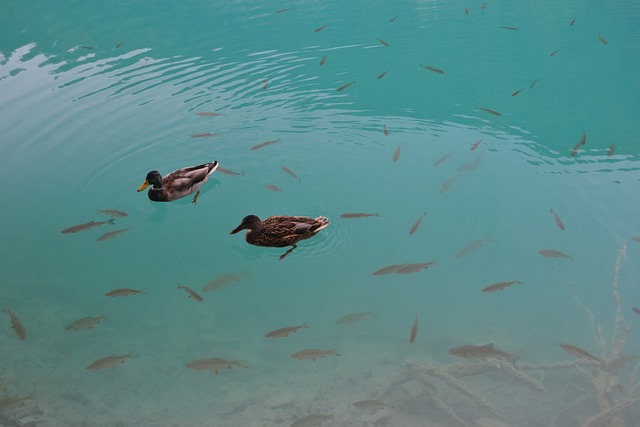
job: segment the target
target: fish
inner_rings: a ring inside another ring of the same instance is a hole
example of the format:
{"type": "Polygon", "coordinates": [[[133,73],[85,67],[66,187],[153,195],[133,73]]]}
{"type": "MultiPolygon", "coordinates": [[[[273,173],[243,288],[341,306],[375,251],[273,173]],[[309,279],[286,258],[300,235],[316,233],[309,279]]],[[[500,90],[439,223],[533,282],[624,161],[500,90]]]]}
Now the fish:
{"type": "Polygon", "coordinates": [[[456,169],[456,172],[460,173],[461,172],[467,172],[475,170],[481,163],[484,153],[482,153],[472,162],[467,163],[460,166],[456,169]]]}
{"type": "Polygon", "coordinates": [[[487,3],[482,3],[481,6],[481,10],[484,10],[486,7],[487,3]]]}
{"type": "Polygon", "coordinates": [[[334,350],[307,349],[291,354],[291,357],[301,360],[310,360],[314,361],[318,358],[321,358],[333,355],[338,356],[341,354],[334,350]]]}
{"type": "Polygon", "coordinates": [[[487,239],[486,237],[472,242],[457,252],[455,257],[458,258],[462,257],[478,249],[487,239]]]}
{"type": "Polygon", "coordinates": [[[359,409],[373,413],[393,407],[392,405],[381,402],[374,400],[362,400],[364,401],[353,402],[353,406],[359,409]]]}
{"type": "Polygon", "coordinates": [[[388,72],[389,71],[386,71],[377,76],[377,79],[380,79],[384,77],[388,72]]]}
{"type": "Polygon", "coordinates": [[[514,284],[520,284],[523,282],[519,280],[514,280],[516,281],[505,281],[496,283],[488,286],[482,289],[482,292],[488,292],[486,293],[500,291],[509,287],[513,285],[514,284]]]}
{"type": "Polygon", "coordinates": [[[563,222],[556,212],[552,208],[550,211],[553,215],[556,223],[558,227],[562,230],[565,230],[565,226],[563,222]]]}
{"type": "Polygon", "coordinates": [[[615,150],[615,143],[614,143],[612,144],[611,144],[607,152],[607,156],[609,156],[613,155],[613,154],[615,150]]]}
{"type": "Polygon", "coordinates": [[[222,114],[214,112],[196,112],[196,115],[206,117],[211,117],[224,116],[224,114],[222,114]]]}
{"type": "Polygon", "coordinates": [[[560,50],[557,50],[553,51],[550,55],[551,57],[556,55],[559,51],[560,50]]]}
{"type": "Polygon", "coordinates": [[[381,45],[382,44],[384,46],[388,47],[389,45],[385,40],[378,38],[377,39],[381,45]]]}
{"type": "Polygon", "coordinates": [[[267,146],[272,144],[280,142],[277,138],[276,140],[270,140],[256,145],[251,148],[251,150],[256,150],[267,146]]]}
{"type": "Polygon", "coordinates": [[[542,79],[536,79],[532,81],[530,85],[530,89],[534,89],[533,88],[537,83],[537,82],[541,80],[542,79]]]}
{"type": "Polygon", "coordinates": [[[419,226],[422,220],[425,216],[427,214],[426,210],[414,223],[409,230],[409,234],[411,235],[415,233],[419,226]]]}
{"type": "Polygon", "coordinates": [[[451,152],[444,155],[434,162],[434,166],[436,166],[442,163],[448,159],[453,153],[454,152],[451,152]]]}
{"type": "Polygon", "coordinates": [[[638,242],[640,242],[640,236],[636,236],[632,237],[632,239],[638,242]]]}
{"type": "Polygon", "coordinates": [[[561,343],[559,346],[568,353],[573,355],[579,359],[583,360],[596,362],[602,365],[605,363],[600,359],[592,355],[586,351],[580,348],[570,344],[561,343]]]}
{"type": "Polygon", "coordinates": [[[351,213],[346,213],[340,214],[341,219],[342,218],[349,219],[360,218],[373,217],[373,216],[377,217],[381,216],[377,213],[369,213],[349,212],[351,213]]]}
{"type": "Polygon", "coordinates": [[[128,296],[136,294],[145,294],[147,293],[142,290],[138,290],[127,288],[119,288],[105,293],[105,296],[114,297],[119,297],[128,296]]]}
{"type": "Polygon", "coordinates": [[[213,137],[222,136],[221,134],[217,134],[208,132],[206,133],[200,133],[192,134],[191,137],[194,138],[213,137]]]}
{"type": "Polygon", "coordinates": [[[399,269],[407,265],[408,264],[401,264],[397,265],[393,264],[395,265],[390,265],[382,268],[372,273],[374,275],[385,275],[389,274],[394,273],[399,269]]]}
{"type": "Polygon", "coordinates": [[[98,210],[95,212],[105,214],[113,218],[120,217],[125,217],[129,214],[123,211],[112,209],[104,209],[102,210],[98,210]]]}
{"type": "Polygon", "coordinates": [[[107,319],[104,314],[97,317],[84,317],[77,320],[71,323],[65,327],[66,330],[71,331],[75,331],[87,329],[91,329],[102,321],[107,319]]]}
{"type": "Polygon", "coordinates": [[[285,166],[281,166],[284,171],[288,174],[294,178],[298,180],[299,184],[301,182],[300,178],[289,168],[285,166]]]}
{"type": "Polygon", "coordinates": [[[319,32],[328,27],[328,25],[324,25],[324,26],[319,27],[314,30],[314,32],[319,32]]]}
{"type": "Polygon", "coordinates": [[[384,125],[383,128],[383,132],[386,137],[387,135],[388,137],[389,133],[388,129],[386,125],[384,125]]]}
{"type": "Polygon", "coordinates": [[[346,84],[336,89],[336,91],[340,92],[341,91],[356,83],[357,82],[353,81],[351,82],[346,84]]]}
{"type": "Polygon", "coordinates": [[[282,191],[278,186],[271,184],[267,185],[265,185],[265,188],[271,191],[277,192],[281,192],[282,191]]]}
{"type": "Polygon", "coordinates": [[[322,414],[313,414],[306,416],[297,420],[290,425],[290,427],[316,427],[320,425],[324,421],[329,420],[333,420],[334,418],[332,414],[328,415],[322,414]]]}
{"type": "Polygon", "coordinates": [[[239,274],[228,274],[222,275],[208,282],[202,289],[203,292],[208,292],[223,289],[229,286],[231,283],[238,282],[244,277],[248,275],[247,271],[239,274]]]}
{"type": "Polygon", "coordinates": [[[310,328],[309,324],[305,322],[301,325],[289,327],[285,327],[274,330],[264,335],[265,338],[280,338],[287,337],[291,334],[296,332],[300,329],[305,328],[310,328]]]}
{"type": "Polygon", "coordinates": [[[515,360],[512,355],[504,351],[497,349],[492,344],[482,345],[483,346],[471,345],[463,345],[449,349],[449,353],[452,355],[468,359],[476,359],[485,361],[489,359],[500,359],[510,361],[515,364],[515,360]]]}
{"type": "Polygon", "coordinates": [[[471,146],[470,151],[474,151],[479,145],[483,140],[484,139],[480,139],[471,146]]]}
{"type": "Polygon", "coordinates": [[[430,71],[437,72],[435,73],[441,74],[445,74],[445,72],[443,70],[429,66],[421,65],[424,68],[430,71]]]}
{"type": "Polygon", "coordinates": [[[558,258],[569,259],[573,261],[572,257],[561,252],[556,250],[546,249],[538,251],[539,254],[544,256],[547,257],[558,258]]]}
{"type": "Polygon", "coordinates": [[[104,241],[109,240],[115,237],[128,231],[130,229],[128,228],[124,228],[126,229],[121,229],[109,232],[107,232],[100,236],[96,241],[104,241]]]}
{"type": "Polygon", "coordinates": [[[581,139],[579,143],[581,144],[579,145],[585,145],[586,143],[586,134],[583,130],[583,133],[581,139]]]}
{"type": "Polygon", "coordinates": [[[570,26],[573,26],[575,22],[575,18],[573,18],[570,23],[570,26]]]}
{"type": "Polygon", "coordinates": [[[511,94],[512,97],[516,96],[524,90],[524,88],[520,88],[522,89],[519,89],[515,91],[511,94]]]}
{"type": "Polygon", "coordinates": [[[571,157],[575,157],[577,154],[581,145],[581,144],[579,141],[573,148],[571,151],[571,157]]]}
{"type": "Polygon", "coordinates": [[[177,287],[178,289],[182,289],[187,293],[189,298],[199,302],[203,302],[204,300],[197,292],[185,285],[178,285],[177,287]]]}
{"type": "Polygon", "coordinates": [[[26,330],[20,319],[19,319],[15,313],[8,309],[4,308],[5,309],[1,309],[9,316],[11,323],[12,328],[15,332],[19,339],[24,340],[26,339],[26,330]]]}
{"type": "Polygon", "coordinates": [[[636,314],[640,315],[640,308],[632,307],[632,309],[636,314]]]}
{"type": "Polygon", "coordinates": [[[375,316],[372,312],[357,312],[342,316],[341,318],[336,321],[337,324],[344,325],[351,324],[367,319],[368,317],[375,316]]]}
{"type": "Polygon", "coordinates": [[[396,162],[398,159],[400,155],[402,143],[401,145],[400,143],[394,153],[393,157],[393,161],[396,162]]]}
{"type": "Polygon", "coordinates": [[[502,27],[498,27],[502,29],[513,30],[517,30],[519,29],[515,27],[505,26],[500,26],[502,27]]]}
{"type": "Polygon", "coordinates": [[[418,324],[418,316],[416,312],[415,318],[410,331],[410,335],[409,340],[410,344],[413,344],[415,342],[416,334],[417,336],[418,324]]]}
{"type": "Polygon", "coordinates": [[[268,81],[266,78],[263,83],[262,90],[264,90],[262,91],[267,90],[268,86],[268,81]]]}
{"type": "Polygon", "coordinates": [[[326,54],[321,60],[319,64],[321,66],[323,66],[325,63],[327,58],[326,54]]]}
{"type": "Polygon", "coordinates": [[[481,110],[497,116],[501,116],[502,114],[494,110],[488,108],[480,107],[476,107],[479,108],[481,110]]]}
{"type": "Polygon", "coordinates": [[[607,45],[608,43],[608,41],[604,39],[601,35],[598,35],[598,39],[604,44],[607,45]]]}
{"type": "Polygon", "coordinates": [[[286,8],[288,9],[281,9],[276,11],[276,13],[283,13],[288,11],[292,9],[290,8],[286,8]]]}
{"type": "Polygon", "coordinates": [[[217,172],[227,175],[234,176],[240,176],[240,175],[244,176],[244,171],[241,173],[236,172],[229,169],[224,168],[218,165],[217,172]]]}
{"type": "Polygon", "coordinates": [[[116,48],[120,48],[124,43],[124,41],[120,42],[114,47],[116,48]]]}
{"type": "Polygon", "coordinates": [[[469,13],[468,9],[466,6],[464,10],[466,15],[470,14],[469,13]]]}
{"type": "Polygon", "coordinates": [[[401,267],[395,270],[395,274],[409,274],[418,272],[428,268],[429,267],[436,264],[436,261],[429,261],[431,262],[419,263],[410,263],[402,265],[401,267]]]}
{"type": "Polygon", "coordinates": [[[104,221],[92,221],[85,223],[66,228],[61,231],[62,234],[70,234],[91,229],[97,227],[101,226],[105,224],[110,224],[112,225],[116,223],[113,217],[109,219],[104,221]]]}
{"type": "Polygon", "coordinates": [[[443,193],[449,189],[450,189],[453,184],[454,184],[458,177],[458,175],[454,175],[451,177],[442,184],[439,191],[441,193],[443,193]]]}
{"type": "Polygon", "coordinates": [[[107,368],[114,367],[119,364],[124,363],[127,359],[137,357],[132,353],[124,355],[116,355],[104,357],[97,360],[88,365],[85,369],[90,370],[99,371],[107,368]]]}
{"type": "Polygon", "coordinates": [[[235,366],[245,368],[249,367],[244,360],[228,360],[220,358],[205,358],[203,359],[197,359],[187,364],[187,367],[194,370],[209,371],[215,374],[218,374],[220,370],[226,369],[230,369],[235,366]]]}
{"type": "Polygon", "coordinates": [[[79,48],[91,50],[95,49],[94,48],[90,46],[80,45],[79,48]]]}
{"type": "Polygon", "coordinates": [[[390,19],[389,18],[389,22],[393,22],[399,17],[395,16],[397,17],[394,17],[390,19]]]}
{"type": "Polygon", "coordinates": [[[0,412],[12,409],[17,407],[22,404],[28,400],[35,400],[35,391],[27,396],[21,397],[12,397],[0,398],[0,412]]]}

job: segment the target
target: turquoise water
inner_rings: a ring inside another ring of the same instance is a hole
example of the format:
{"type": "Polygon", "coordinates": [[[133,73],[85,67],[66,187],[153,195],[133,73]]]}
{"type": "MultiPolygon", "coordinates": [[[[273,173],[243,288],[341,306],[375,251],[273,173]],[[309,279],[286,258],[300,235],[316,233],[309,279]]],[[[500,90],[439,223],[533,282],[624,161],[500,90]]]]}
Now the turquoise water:
{"type": "Polygon", "coordinates": [[[639,226],[640,148],[636,137],[640,104],[640,4],[624,2],[489,2],[383,1],[187,2],[67,2],[61,8],[44,1],[5,2],[0,20],[0,178],[3,182],[0,239],[0,306],[14,312],[23,322],[28,338],[19,340],[4,312],[0,324],[0,424],[63,426],[287,426],[309,414],[332,414],[322,425],[353,426],[564,425],[639,425],[638,359],[612,367],[614,355],[638,356],[640,318],[631,307],[640,307],[639,226]],[[332,224],[280,262],[284,249],[254,247],[230,232],[246,214],[327,216],[332,224]],[[203,187],[196,206],[189,197],[167,204],[154,203],[135,191],[152,168],[163,173],[213,160],[242,175],[215,173],[203,187]],[[447,352],[455,346],[489,344],[517,356],[521,371],[544,386],[544,392],[503,372],[511,363],[460,359],[447,352]],[[245,361],[246,365],[214,374],[187,369],[188,362],[210,356],[245,361]],[[200,291],[207,282],[230,273],[241,277],[224,289],[201,294],[205,302],[190,301],[178,283],[200,291]],[[444,380],[415,373],[410,361],[421,361],[457,377],[472,392],[470,396],[444,380]],[[59,232],[69,226],[108,219],[102,209],[117,209],[129,214],[112,224],[70,235],[59,232]],[[431,261],[437,264],[414,274],[371,275],[386,265],[431,261]],[[608,362],[576,364],[558,343],[573,344],[608,362]],[[84,369],[97,358],[134,354],[119,366],[96,372],[84,369]],[[308,348],[335,350],[341,354],[313,361],[295,360],[290,354],[308,348]],[[90,330],[68,331],[64,328],[75,319],[103,314],[108,318],[90,330]],[[264,339],[270,330],[305,323],[311,325],[283,339],[264,339]],[[372,398],[394,406],[372,414],[351,403],[372,398]],[[335,324],[343,315],[361,312],[376,314],[352,325],[335,324]],[[147,293],[112,299],[104,293],[123,286],[147,293]],[[621,301],[617,305],[613,287],[616,258],[626,244],[617,282],[621,301]],[[481,292],[488,284],[518,280],[523,282],[496,293],[481,292]],[[574,260],[540,256],[542,249],[560,250],[574,260]],[[339,216],[349,212],[379,213],[378,217],[346,219],[339,216]],[[410,345],[408,335],[417,314],[419,321],[416,341],[410,345]],[[562,369],[541,369],[540,363],[570,362],[562,369]],[[104,232],[127,229],[108,241],[96,241],[104,232]],[[611,381],[603,400],[596,377],[611,381]],[[31,396],[16,406],[1,399],[31,396]],[[560,231],[550,210],[557,213],[567,228],[560,231]],[[463,256],[455,255],[476,241],[477,249],[463,256]],[[480,371],[462,376],[465,365],[476,365],[480,371]],[[255,151],[251,148],[270,139],[280,141],[255,151]],[[294,170],[301,182],[283,172],[282,165],[294,170]],[[427,211],[414,234],[408,229],[427,211]],[[612,407],[610,417],[590,418],[612,407]],[[584,132],[587,141],[572,155],[584,132]],[[481,395],[495,410],[478,403],[481,395]],[[603,352],[598,325],[607,343],[603,352]]]}

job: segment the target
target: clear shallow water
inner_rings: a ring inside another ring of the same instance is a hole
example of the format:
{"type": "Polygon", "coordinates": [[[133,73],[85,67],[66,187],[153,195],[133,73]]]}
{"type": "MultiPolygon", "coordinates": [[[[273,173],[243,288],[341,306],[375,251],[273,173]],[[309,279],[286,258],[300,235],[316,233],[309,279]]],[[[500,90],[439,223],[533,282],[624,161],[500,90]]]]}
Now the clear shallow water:
{"type": "MultiPolygon", "coordinates": [[[[35,395],[36,399],[0,412],[2,424],[34,421],[46,425],[288,425],[309,413],[333,413],[335,425],[460,425],[414,383],[394,384],[412,359],[447,367],[464,362],[446,351],[456,345],[493,343],[530,364],[572,360],[557,344],[572,343],[602,358],[586,313],[571,297],[568,284],[610,340],[617,310],[611,287],[617,250],[628,243],[619,278],[622,312],[631,330],[623,354],[638,355],[638,317],[630,308],[640,306],[638,223],[639,150],[637,136],[640,7],[620,2],[523,5],[519,2],[478,3],[408,2],[398,5],[383,2],[203,3],[194,1],[150,7],[136,2],[100,6],[81,2],[56,10],[46,3],[10,4],[0,20],[0,153],[3,190],[1,265],[2,306],[13,310],[25,323],[28,339],[18,340],[6,315],[0,341],[0,397],[35,395]],[[333,223],[312,240],[304,241],[284,262],[277,259],[284,250],[252,247],[229,232],[248,214],[326,215],[333,223]],[[164,172],[212,160],[244,176],[213,175],[194,208],[188,199],[158,206],[134,191],[151,168],[164,172]],[[246,273],[241,280],[197,303],[187,299],[178,282],[199,289],[218,275],[246,273]],[[249,367],[213,375],[188,369],[185,364],[203,356],[246,360],[249,367]],[[112,208],[129,213],[114,225],[70,235],[59,234],[64,227],[108,218],[95,210],[112,208]],[[372,276],[385,265],[436,260],[438,266],[410,275],[372,276]],[[99,373],[83,369],[99,357],[132,352],[138,357],[99,373]],[[350,402],[375,398],[395,405],[391,414],[362,414],[350,402]],[[336,349],[342,356],[308,362],[292,359],[289,354],[306,348],[336,349]],[[68,332],[63,328],[75,319],[101,314],[109,319],[89,331],[68,332]],[[271,330],[307,322],[312,326],[275,342],[262,337],[271,330]],[[335,321],[347,313],[368,311],[377,316],[342,328],[335,321]],[[118,287],[142,288],[147,294],[110,300],[103,293],[118,287]],[[479,291],[491,283],[520,279],[523,283],[495,294],[479,291]],[[574,261],[541,257],[540,249],[555,249],[571,255],[574,261]],[[347,220],[338,215],[347,212],[376,212],[380,217],[347,220]],[[106,230],[130,229],[111,241],[95,242],[106,230]],[[461,248],[485,238],[478,251],[456,258],[461,248]],[[420,328],[414,345],[407,341],[416,312],[420,328]],[[588,140],[575,157],[570,154],[584,132],[588,140]],[[413,236],[407,231],[425,210],[427,214],[413,236]],[[550,208],[561,216],[567,230],[557,228],[550,208]],[[252,146],[275,138],[280,142],[255,151],[252,146]],[[297,173],[300,183],[282,171],[283,164],[297,173]],[[191,138],[206,131],[222,135],[212,138],[191,138]],[[201,118],[196,112],[218,112],[222,116],[201,118]],[[277,193],[264,189],[269,183],[283,189],[277,193]],[[420,64],[443,70],[443,74],[421,68],[420,64]],[[500,111],[498,117],[477,107],[500,111]]],[[[442,381],[434,384],[443,401],[470,426],[480,418],[494,418],[513,425],[581,425],[597,412],[596,391],[586,375],[574,367],[558,371],[528,370],[548,391],[540,393],[497,371],[462,379],[496,407],[496,415],[442,381]]],[[[614,397],[623,401],[636,360],[616,372],[624,386],[614,397]]],[[[637,405],[616,413],[628,426],[639,420],[637,405]]]]}

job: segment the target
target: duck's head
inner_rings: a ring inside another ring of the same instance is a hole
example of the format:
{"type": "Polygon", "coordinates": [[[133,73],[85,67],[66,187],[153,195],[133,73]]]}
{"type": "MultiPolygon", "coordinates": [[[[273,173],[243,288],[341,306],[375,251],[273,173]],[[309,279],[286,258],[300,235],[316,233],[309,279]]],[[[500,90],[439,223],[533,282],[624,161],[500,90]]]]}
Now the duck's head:
{"type": "Polygon", "coordinates": [[[147,175],[145,180],[141,186],[137,190],[139,193],[145,189],[151,184],[154,188],[158,188],[162,187],[162,176],[158,171],[154,170],[155,171],[150,171],[147,175]]]}
{"type": "Polygon", "coordinates": [[[262,226],[262,222],[258,216],[254,215],[249,215],[244,217],[240,225],[230,232],[230,234],[235,234],[240,231],[244,229],[253,230],[260,229],[262,226]]]}

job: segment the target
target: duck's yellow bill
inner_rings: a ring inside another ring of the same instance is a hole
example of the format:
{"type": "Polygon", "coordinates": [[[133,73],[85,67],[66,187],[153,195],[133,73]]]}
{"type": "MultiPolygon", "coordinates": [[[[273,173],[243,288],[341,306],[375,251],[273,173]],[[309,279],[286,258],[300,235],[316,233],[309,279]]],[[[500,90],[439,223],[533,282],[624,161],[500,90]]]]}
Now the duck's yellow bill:
{"type": "Polygon", "coordinates": [[[150,184],[148,180],[145,180],[141,186],[137,189],[137,192],[140,192],[147,188],[150,184]]]}

